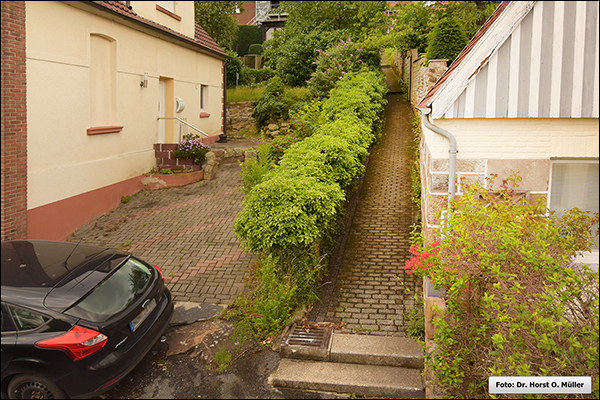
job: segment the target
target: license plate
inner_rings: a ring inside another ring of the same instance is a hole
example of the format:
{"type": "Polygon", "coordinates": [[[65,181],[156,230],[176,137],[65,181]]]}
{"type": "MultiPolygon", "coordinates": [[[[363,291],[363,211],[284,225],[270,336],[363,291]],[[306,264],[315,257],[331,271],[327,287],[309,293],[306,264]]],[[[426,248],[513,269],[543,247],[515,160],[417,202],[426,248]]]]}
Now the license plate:
{"type": "Polygon", "coordinates": [[[143,307],[142,311],[128,324],[132,332],[136,330],[143,322],[152,312],[156,307],[156,301],[154,298],[149,301],[147,301],[143,307]]]}

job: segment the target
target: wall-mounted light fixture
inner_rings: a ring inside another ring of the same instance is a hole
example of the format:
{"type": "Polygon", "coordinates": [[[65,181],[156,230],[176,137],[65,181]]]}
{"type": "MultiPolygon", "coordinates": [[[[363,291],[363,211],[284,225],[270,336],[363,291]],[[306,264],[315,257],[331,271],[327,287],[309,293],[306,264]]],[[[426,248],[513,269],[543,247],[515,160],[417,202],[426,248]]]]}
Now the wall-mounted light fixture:
{"type": "Polygon", "coordinates": [[[144,75],[142,81],[140,83],[140,87],[143,88],[147,88],[148,84],[148,73],[144,73],[144,75]]]}

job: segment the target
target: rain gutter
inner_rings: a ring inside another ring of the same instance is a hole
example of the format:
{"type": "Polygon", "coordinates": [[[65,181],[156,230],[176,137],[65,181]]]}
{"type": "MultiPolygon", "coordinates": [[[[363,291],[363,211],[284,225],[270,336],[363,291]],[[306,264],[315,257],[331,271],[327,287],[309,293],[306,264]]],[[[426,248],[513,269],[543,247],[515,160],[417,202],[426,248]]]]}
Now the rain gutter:
{"type": "Polygon", "coordinates": [[[449,132],[433,124],[430,119],[431,117],[431,108],[421,108],[420,110],[425,117],[422,120],[425,126],[432,131],[448,139],[449,141],[449,173],[448,190],[449,194],[448,199],[448,208],[450,208],[451,202],[455,197],[456,191],[456,155],[457,151],[456,138],[449,132]]]}

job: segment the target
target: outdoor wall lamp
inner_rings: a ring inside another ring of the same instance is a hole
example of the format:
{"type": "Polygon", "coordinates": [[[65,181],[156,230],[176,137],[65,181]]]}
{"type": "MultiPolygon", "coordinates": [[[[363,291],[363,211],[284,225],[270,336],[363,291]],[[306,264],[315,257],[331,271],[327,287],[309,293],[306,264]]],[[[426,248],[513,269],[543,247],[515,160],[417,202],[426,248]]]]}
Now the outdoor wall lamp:
{"type": "Polygon", "coordinates": [[[140,83],[140,87],[143,88],[147,88],[148,82],[148,73],[144,73],[144,75],[142,81],[140,83]]]}

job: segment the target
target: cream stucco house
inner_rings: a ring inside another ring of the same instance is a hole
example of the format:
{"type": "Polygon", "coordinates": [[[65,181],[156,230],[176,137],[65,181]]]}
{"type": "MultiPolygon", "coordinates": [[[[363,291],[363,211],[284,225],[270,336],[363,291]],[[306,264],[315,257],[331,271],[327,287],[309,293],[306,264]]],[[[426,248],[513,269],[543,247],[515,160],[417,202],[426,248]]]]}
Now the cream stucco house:
{"type": "MultiPolygon", "coordinates": [[[[574,207],[598,213],[599,162],[599,8],[597,1],[518,1],[503,2],[417,106],[422,113],[421,176],[423,191],[422,218],[425,232],[429,233],[440,223],[435,211],[445,208],[448,197],[461,195],[460,179],[484,181],[485,177],[493,173],[504,179],[517,171],[522,178],[519,188],[533,201],[541,196],[546,200],[549,208],[559,211],[574,207]]],[[[598,243],[586,261],[598,266],[598,243]]]]}
{"type": "Polygon", "coordinates": [[[155,143],[177,143],[186,133],[198,133],[206,144],[225,138],[225,69],[229,56],[194,22],[194,5],[192,1],[27,1],[2,3],[2,238],[65,239],[77,226],[117,206],[122,196],[134,193],[142,187],[141,176],[156,166],[155,143]]]}

